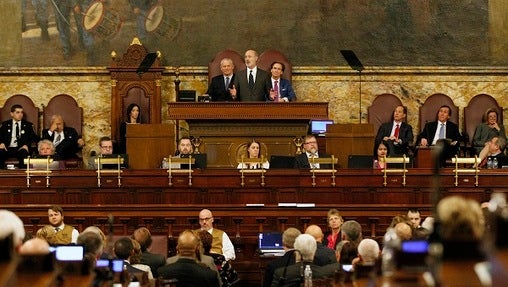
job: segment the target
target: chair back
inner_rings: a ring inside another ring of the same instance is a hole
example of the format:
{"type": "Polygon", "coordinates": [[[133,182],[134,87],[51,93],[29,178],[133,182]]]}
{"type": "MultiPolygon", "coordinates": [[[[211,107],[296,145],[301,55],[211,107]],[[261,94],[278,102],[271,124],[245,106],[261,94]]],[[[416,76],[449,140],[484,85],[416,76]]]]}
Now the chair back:
{"type": "Polygon", "coordinates": [[[82,135],[83,109],[81,108],[73,97],[67,94],[60,94],[55,96],[48,102],[47,106],[43,107],[43,128],[50,128],[51,124],[51,119],[53,115],[61,115],[64,121],[66,126],[74,128],[77,131],[78,135],[82,135]]]}
{"type": "Polygon", "coordinates": [[[419,131],[422,132],[427,122],[431,122],[436,121],[436,117],[439,109],[441,106],[446,105],[450,107],[451,111],[451,115],[449,120],[453,122],[459,126],[459,116],[458,111],[459,113],[458,107],[454,104],[452,99],[448,96],[444,94],[434,94],[427,98],[423,104],[420,108],[419,115],[419,131]]]}
{"type": "Polygon", "coordinates": [[[28,96],[20,94],[16,94],[8,98],[5,102],[0,112],[0,121],[2,122],[11,119],[10,112],[11,107],[16,104],[20,104],[23,108],[24,112],[24,119],[28,121],[33,123],[35,132],[38,136],[40,134],[39,125],[39,109],[28,96]]]}
{"type": "Polygon", "coordinates": [[[257,65],[260,68],[270,73],[270,68],[272,63],[276,61],[284,64],[285,69],[281,77],[290,81],[292,80],[292,66],[291,64],[285,55],[278,51],[273,49],[269,49],[271,50],[267,50],[260,54],[257,65]]]}
{"type": "Polygon", "coordinates": [[[468,104],[464,109],[464,119],[463,132],[467,134],[470,143],[472,142],[475,131],[477,126],[487,120],[484,118],[485,112],[489,109],[493,109],[497,111],[498,115],[498,123],[503,124],[503,109],[498,103],[495,98],[489,95],[485,94],[480,94],[475,96],[470,100],[468,104]]]}
{"type": "Polygon", "coordinates": [[[222,74],[220,67],[220,63],[222,59],[227,58],[231,58],[235,67],[234,69],[234,73],[245,69],[246,67],[244,59],[242,55],[236,51],[227,49],[229,50],[224,50],[217,53],[213,59],[209,62],[208,67],[208,82],[210,83],[212,78],[222,74]]]}
{"type": "Polygon", "coordinates": [[[392,94],[382,94],[377,96],[369,107],[367,108],[368,112],[368,122],[374,126],[374,131],[377,132],[381,124],[392,121],[393,114],[394,108],[402,104],[401,100],[396,96],[392,94]]]}

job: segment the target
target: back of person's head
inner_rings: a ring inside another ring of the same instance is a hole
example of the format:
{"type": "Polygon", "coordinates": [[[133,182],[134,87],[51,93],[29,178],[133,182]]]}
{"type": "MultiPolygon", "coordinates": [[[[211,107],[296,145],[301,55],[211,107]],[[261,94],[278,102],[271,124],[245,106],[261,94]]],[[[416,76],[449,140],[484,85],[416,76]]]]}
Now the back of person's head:
{"type": "Polygon", "coordinates": [[[180,255],[183,256],[195,257],[197,255],[197,251],[199,247],[200,242],[198,238],[194,233],[193,231],[189,230],[185,230],[178,236],[177,250],[180,255]]]}
{"type": "Polygon", "coordinates": [[[413,232],[412,228],[408,223],[404,222],[399,222],[401,223],[396,224],[394,228],[397,235],[401,240],[410,240],[412,237],[412,232],[413,232]]]}
{"type": "Polygon", "coordinates": [[[368,238],[366,238],[361,241],[358,246],[358,255],[360,256],[362,264],[372,264],[376,262],[376,261],[379,257],[380,253],[380,249],[378,244],[375,240],[368,238]]]}
{"type": "Polygon", "coordinates": [[[399,223],[403,222],[408,223],[410,222],[407,216],[408,215],[397,215],[393,217],[391,222],[389,226],[389,228],[393,228],[399,223]]]}
{"type": "Polygon", "coordinates": [[[49,248],[50,248],[49,244],[46,240],[39,238],[31,238],[22,244],[19,250],[19,254],[24,255],[42,255],[49,254],[50,252],[49,248]]]}
{"type": "Polygon", "coordinates": [[[353,259],[357,257],[358,254],[357,245],[350,241],[346,240],[339,242],[336,247],[336,255],[338,263],[343,264],[352,264],[353,259]]]}
{"type": "Polygon", "coordinates": [[[353,220],[349,220],[349,221],[344,222],[341,227],[341,231],[343,239],[352,241],[355,243],[359,243],[362,238],[362,230],[361,226],[358,222],[353,220]]]}
{"type": "Polygon", "coordinates": [[[141,247],[141,251],[144,252],[150,247],[152,243],[152,239],[150,231],[146,228],[142,227],[135,230],[132,237],[139,243],[141,247]]]}
{"type": "Polygon", "coordinates": [[[497,141],[496,143],[501,151],[503,151],[505,149],[506,145],[506,139],[503,137],[497,137],[497,141]]]}
{"type": "Polygon", "coordinates": [[[131,239],[133,246],[133,250],[132,254],[129,259],[130,263],[133,264],[137,264],[141,263],[141,259],[142,253],[141,248],[139,242],[133,239],[131,239]]]}
{"type": "Polygon", "coordinates": [[[121,259],[126,260],[131,256],[133,249],[133,245],[131,239],[128,237],[122,237],[115,242],[114,247],[114,252],[117,258],[121,259]]]}
{"type": "Polygon", "coordinates": [[[282,238],[282,242],[285,247],[289,249],[293,249],[294,248],[294,244],[296,239],[301,233],[298,229],[291,227],[289,228],[287,228],[283,233],[282,238]]]}
{"type": "Polygon", "coordinates": [[[485,228],[484,216],[479,203],[471,199],[467,199],[460,196],[450,196],[442,199],[437,206],[437,212],[438,218],[441,224],[440,230],[441,236],[444,240],[455,241],[477,241],[482,239],[485,228]]]}
{"type": "Polygon", "coordinates": [[[198,235],[201,241],[204,252],[205,253],[210,253],[210,252],[212,245],[213,237],[209,232],[204,230],[200,230],[199,232],[198,230],[198,235]]]}
{"type": "Polygon", "coordinates": [[[102,242],[102,246],[104,249],[107,245],[107,238],[103,232],[99,227],[95,226],[89,226],[85,228],[82,233],[88,232],[92,232],[98,235],[100,238],[102,242]]]}
{"type": "Polygon", "coordinates": [[[21,245],[25,236],[25,231],[23,223],[19,217],[14,213],[8,210],[0,210],[0,240],[5,239],[12,235],[13,246],[18,249],[21,245]]]}
{"type": "Polygon", "coordinates": [[[315,238],[308,234],[300,234],[296,239],[294,244],[294,248],[299,251],[302,258],[302,261],[307,262],[311,262],[314,260],[314,256],[317,248],[317,244],[315,238]]]}
{"type": "Polygon", "coordinates": [[[323,238],[323,233],[320,227],[316,225],[309,225],[305,231],[305,234],[308,234],[314,237],[314,238],[317,242],[321,242],[323,238]]]}
{"type": "Polygon", "coordinates": [[[79,245],[83,245],[84,247],[84,252],[91,255],[95,258],[98,258],[102,254],[104,246],[103,245],[103,240],[100,236],[100,235],[92,231],[84,231],[78,236],[77,240],[77,244],[79,245]]]}

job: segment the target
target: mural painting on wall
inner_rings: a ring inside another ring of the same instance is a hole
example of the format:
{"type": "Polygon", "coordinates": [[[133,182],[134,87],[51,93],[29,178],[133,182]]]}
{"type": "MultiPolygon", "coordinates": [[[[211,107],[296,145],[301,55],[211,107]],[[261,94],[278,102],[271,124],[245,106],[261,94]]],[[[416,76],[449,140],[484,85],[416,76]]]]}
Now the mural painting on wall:
{"type": "Polygon", "coordinates": [[[150,52],[160,50],[163,55],[163,64],[171,66],[205,66],[219,50],[232,49],[241,52],[251,48],[261,52],[268,49],[276,49],[287,55],[294,65],[347,65],[338,52],[342,49],[351,49],[368,65],[391,66],[434,65],[487,65],[507,63],[493,63],[489,56],[489,46],[477,43],[488,43],[489,13],[488,0],[455,1],[449,0],[306,0],[271,1],[181,0],[119,0],[99,1],[83,0],[79,8],[61,5],[70,1],[42,0],[23,0],[23,17],[21,57],[13,66],[107,66],[110,62],[110,54],[113,49],[120,54],[124,52],[134,36],[138,36],[150,52]]]}

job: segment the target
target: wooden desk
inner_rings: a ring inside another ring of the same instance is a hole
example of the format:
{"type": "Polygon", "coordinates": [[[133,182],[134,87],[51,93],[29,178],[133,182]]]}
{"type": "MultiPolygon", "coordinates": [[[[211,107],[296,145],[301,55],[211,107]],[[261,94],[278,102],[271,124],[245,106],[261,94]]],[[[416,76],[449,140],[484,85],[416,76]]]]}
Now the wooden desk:
{"type": "Polygon", "coordinates": [[[177,132],[179,132],[179,120],[184,120],[188,123],[189,135],[202,139],[200,151],[208,155],[208,167],[215,168],[233,168],[237,166],[239,155],[244,152],[245,144],[253,139],[260,141],[266,150],[262,151],[269,159],[269,155],[295,155],[296,148],[293,142],[293,138],[304,136],[308,131],[308,124],[311,119],[328,119],[328,103],[309,103],[305,102],[283,103],[251,102],[226,102],[198,103],[172,102],[167,104],[169,117],[177,123],[177,132]]]}

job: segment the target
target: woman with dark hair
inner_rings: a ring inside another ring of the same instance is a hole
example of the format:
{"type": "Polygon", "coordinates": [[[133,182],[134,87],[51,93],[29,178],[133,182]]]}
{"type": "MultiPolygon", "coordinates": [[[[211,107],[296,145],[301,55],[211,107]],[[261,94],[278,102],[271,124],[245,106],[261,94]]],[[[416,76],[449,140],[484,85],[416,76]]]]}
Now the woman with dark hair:
{"type": "Polygon", "coordinates": [[[126,153],[126,133],[127,125],[130,124],[138,124],[141,122],[140,119],[140,106],[134,103],[131,103],[127,108],[126,117],[127,115],[126,121],[122,122],[120,126],[120,148],[119,153],[124,154],[122,153],[126,153]]]}
{"type": "MultiPolygon", "coordinates": [[[[253,140],[247,144],[246,150],[246,154],[244,157],[245,159],[260,158],[262,153],[261,152],[261,147],[260,143],[254,140],[253,140]]],[[[239,169],[269,169],[269,162],[267,161],[262,162],[264,163],[254,163],[252,164],[240,162],[237,167],[239,169]]]]}
{"type": "Polygon", "coordinates": [[[382,142],[378,143],[378,144],[375,149],[376,153],[374,156],[373,167],[375,169],[382,169],[386,168],[385,157],[387,157],[389,153],[389,151],[388,144],[387,146],[383,140],[382,142]]]}

